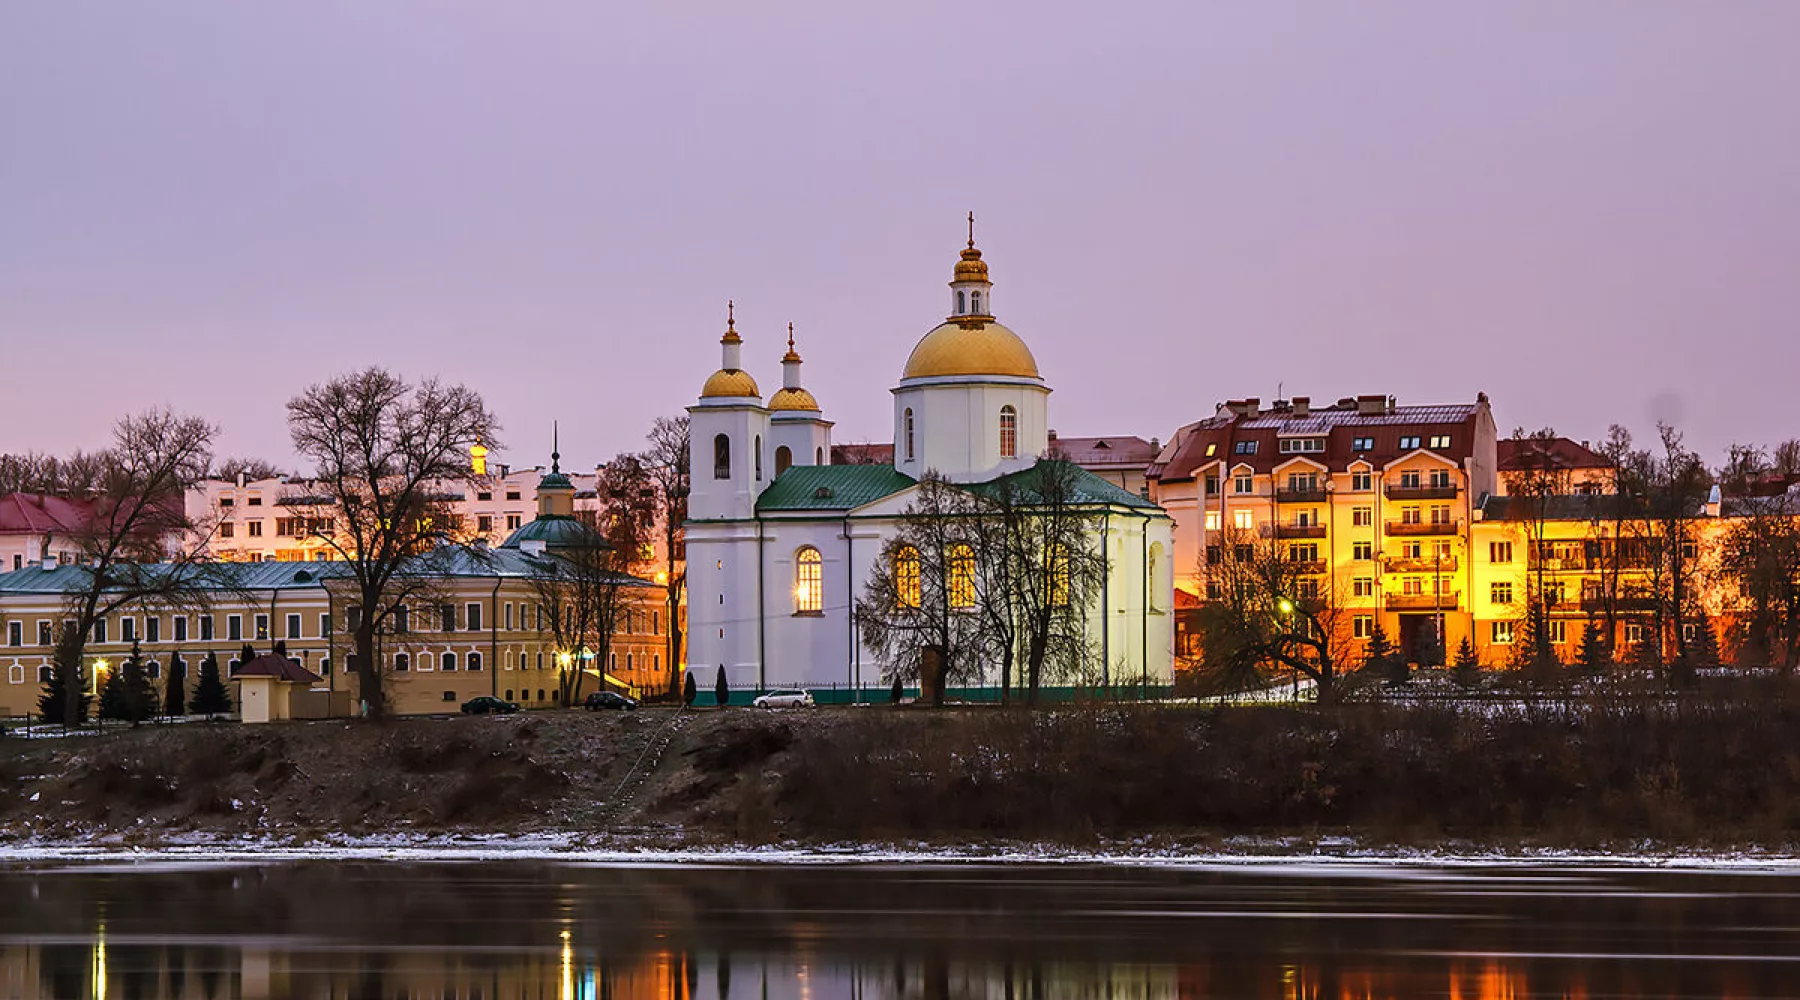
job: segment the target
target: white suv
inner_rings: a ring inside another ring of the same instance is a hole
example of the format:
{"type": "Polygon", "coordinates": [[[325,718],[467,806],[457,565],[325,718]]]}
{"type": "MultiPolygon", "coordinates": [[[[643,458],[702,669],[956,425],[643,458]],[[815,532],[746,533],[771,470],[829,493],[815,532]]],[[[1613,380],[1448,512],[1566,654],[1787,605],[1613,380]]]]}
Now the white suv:
{"type": "Polygon", "coordinates": [[[814,700],[810,692],[802,690],[776,690],[757,697],[753,700],[753,706],[759,708],[777,708],[810,707],[814,706],[814,700]]]}

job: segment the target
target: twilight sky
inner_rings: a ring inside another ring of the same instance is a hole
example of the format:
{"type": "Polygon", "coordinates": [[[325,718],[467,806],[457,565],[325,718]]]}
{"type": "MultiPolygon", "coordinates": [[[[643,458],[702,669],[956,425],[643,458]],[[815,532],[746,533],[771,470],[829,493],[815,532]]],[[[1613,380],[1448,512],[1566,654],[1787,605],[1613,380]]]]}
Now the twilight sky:
{"type": "Polygon", "coordinates": [[[0,451],[100,446],[118,413],[167,402],[222,424],[221,450],[293,463],[282,404],[308,383],[369,363],[471,383],[499,413],[514,464],[541,462],[557,417],[569,466],[584,467],[639,444],[652,417],[687,406],[716,364],[726,298],[736,298],[747,363],[767,394],[777,386],[786,322],[795,322],[807,379],[844,442],[890,439],[890,389],[912,344],[947,312],[946,285],[970,208],[996,283],[996,314],[1029,342],[1050,385],[1057,431],[1167,436],[1226,397],[1390,392],[1407,404],[1493,397],[1502,435],[1519,423],[1597,439],[1613,421],[1646,435],[1657,416],[1674,418],[1711,463],[1730,441],[1800,437],[1792,400],[1800,351],[1800,4],[1792,0],[1275,3],[533,3],[10,0],[0,18],[0,451]]]}

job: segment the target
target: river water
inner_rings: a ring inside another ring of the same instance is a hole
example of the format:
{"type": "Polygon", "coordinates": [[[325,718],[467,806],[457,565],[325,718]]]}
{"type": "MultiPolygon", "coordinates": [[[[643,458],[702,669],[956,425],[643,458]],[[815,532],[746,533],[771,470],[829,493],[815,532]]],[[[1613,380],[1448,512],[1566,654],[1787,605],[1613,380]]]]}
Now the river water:
{"type": "Polygon", "coordinates": [[[1199,997],[1291,998],[1800,997],[1800,873],[1573,865],[1222,864],[1180,867],[986,864],[612,865],[523,860],[438,863],[351,860],[214,863],[22,861],[0,868],[0,995],[9,998],[429,998],[433,1000],[797,1000],[935,998],[1130,1000],[1199,997]]]}

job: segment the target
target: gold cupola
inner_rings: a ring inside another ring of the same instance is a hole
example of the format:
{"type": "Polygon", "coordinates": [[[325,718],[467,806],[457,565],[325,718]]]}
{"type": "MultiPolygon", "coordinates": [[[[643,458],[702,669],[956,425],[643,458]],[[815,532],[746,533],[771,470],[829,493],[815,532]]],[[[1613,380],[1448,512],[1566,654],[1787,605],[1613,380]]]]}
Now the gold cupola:
{"type": "Polygon", "coordinates": [[[760,392],[754,378],[741,367],[741,338],[735,330],[735,311],[733,302],[728,301],[728,322],[727,329],[721,338],[722,365],[720,369],[707,378],[701,393],[701,398],[760,398],[760,392]]]}
{"type": "Polygon", "coordinates": [[[946,321],[926,334],[914,348],[903,370],[902,379],[992,375],[1014,378],[1040,378],[1032,353],[1019,336],[994,319],[988,267],[974,243],[973,216],[970,212],[968,244],[961,252],[950,283],[952,310],[946,321]]]}
{"type": "Polygon", "coordinates": [[[802,361],[795,348],[793,325],[791,322],[788,328],[788,349],[782,359],[783,375],[783,387],[771,396],[768,405],[772,411],[818,411],[820,408],[814,396],[801,385],[800,370],[802,361]]]}

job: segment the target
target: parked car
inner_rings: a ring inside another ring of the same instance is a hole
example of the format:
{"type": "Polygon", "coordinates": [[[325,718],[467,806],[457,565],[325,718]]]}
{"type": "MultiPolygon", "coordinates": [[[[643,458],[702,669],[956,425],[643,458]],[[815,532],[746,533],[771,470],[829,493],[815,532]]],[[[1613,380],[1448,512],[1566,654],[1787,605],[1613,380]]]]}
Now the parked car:
{"type": "Polygon", "coordinates": [[[751,704],[758,708],[787,708],[810,707],[814,706],[814,700],[810,692],[802,690],[776,690],[756,697],[751,704]]]}
{"type": "Polygon", "coordinates": [[[477,696],[462,704],[461,709],[463,714],[477,715],[494,714],[510,714],[520,711],[520,705],[491,696],[477,696]]]}
{"type": "Polygon", "coordinates": [[[584,700],[583,706],[587,711],[614,710],[636,711],[639,703],[635,700],[612,691],[599,691],[588,694],[584,700]]]}

